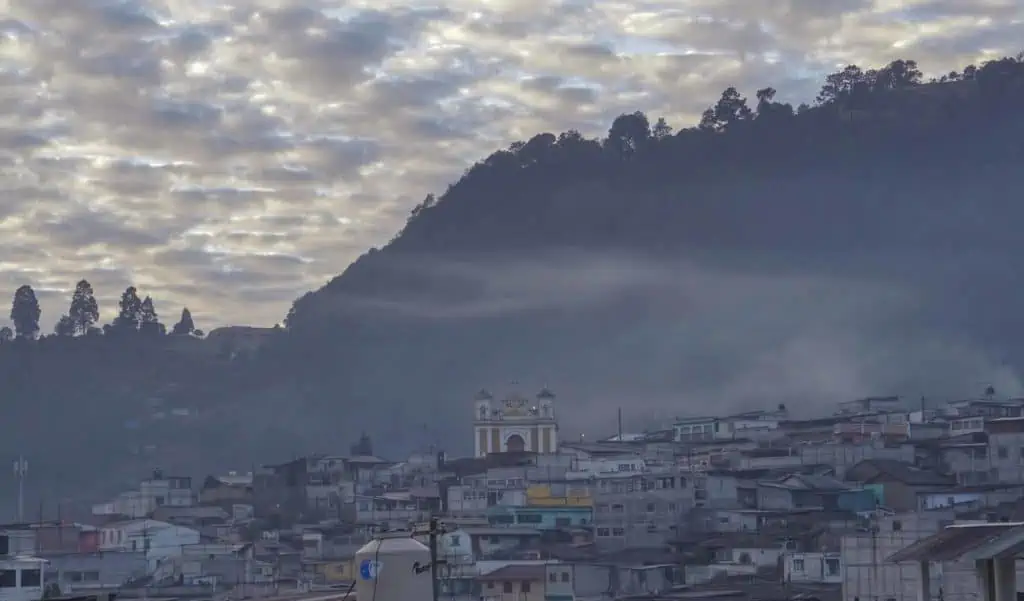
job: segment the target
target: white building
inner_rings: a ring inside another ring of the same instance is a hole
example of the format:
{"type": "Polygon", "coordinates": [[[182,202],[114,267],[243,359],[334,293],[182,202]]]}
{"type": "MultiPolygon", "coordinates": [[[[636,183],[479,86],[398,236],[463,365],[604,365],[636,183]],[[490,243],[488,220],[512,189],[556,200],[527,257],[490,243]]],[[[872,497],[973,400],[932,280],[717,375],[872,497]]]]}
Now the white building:
{"type": "Polygon", "coordinates": [[[475,456],[483,457],[490,453],[513,452],[556,453],[558,448],[557,437],[557,422],[554,409],[555,394],[544,388],[533,400],[518,394],[512,394],[503,399],[497,400],[484,389],[476,396],[474,421],[475,439],[475,456]]]}
{"type": "Polygon", "coordinates": [[[0,601],[38,601],[42,598],[44,589],[43,575],[46,561],[38,558],[26,556],[6,556],[0,558],[0,601]]]}
{"type": "Polygon", "coordinates": [[[146,517],[159,507],[167,506],[180,507],[192,506],[196,498],[191,488],[191,478],[166,476],[159,470],[155,470],[151,478],[142,481],[138,490],[121,493],[111,501],[93,505],[92,514],[98,516],[120,516],[133,519],[146,517]]]}
{"type": "Polygon", "coordinates": [[[181,555],[185,546],[198,544],[200,540],[200,533],[194,529],[149,519],[140,519],[112,523],[101,527],[99,537],[99,551],[109,551],[134,552],[142,551],[153,568],[164,559],[181,555]]]}
{"type": "Polygon", "coordinates": [[[840,552],[787,552],[784,556],[784,581],[788,583],[834,583],[843,584],[842,563],[842,557],[840,552]]]}

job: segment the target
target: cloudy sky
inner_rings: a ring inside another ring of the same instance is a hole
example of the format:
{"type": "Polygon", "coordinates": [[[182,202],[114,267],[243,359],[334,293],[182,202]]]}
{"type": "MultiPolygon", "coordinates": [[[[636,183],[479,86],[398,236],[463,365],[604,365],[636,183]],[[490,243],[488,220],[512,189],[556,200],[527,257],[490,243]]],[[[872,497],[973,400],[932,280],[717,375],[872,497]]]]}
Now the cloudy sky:
{"type": "Polygon", "coordinates": [[[384,0],[365,2],[300,0],[0,0],[0,170],[0,265],[5,296],[25,282],[35,286],[43,301],[45,329],[56,321],[77,278],[89,278],[109,315],[117,295],[129,282],[154,297],[166,321],[188,304],[203,328],[226,323],[274,324],[296,296],[323,283],[370,246],[383,244],[398,230],[413,203],[458,177],[469,163],[506,144],[541,131],[574,128],[595,135],[605,131],[614,115],[639,109],[685,127],[730,84],[749,94],[771,84],[787,102],[812,100],[822,74],[846,63],[879,65],[898,57],[916,58],[929,74],[1016,52],[1024,33],[1024,4],[1016,0],[384,0]]]}

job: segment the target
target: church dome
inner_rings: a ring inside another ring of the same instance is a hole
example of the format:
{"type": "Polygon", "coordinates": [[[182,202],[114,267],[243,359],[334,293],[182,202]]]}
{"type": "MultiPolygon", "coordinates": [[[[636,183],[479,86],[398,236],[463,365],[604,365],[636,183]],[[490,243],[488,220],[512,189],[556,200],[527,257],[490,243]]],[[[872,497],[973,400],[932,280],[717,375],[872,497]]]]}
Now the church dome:
{"type": "Polygon", "coordinates": [[[479,401],[488,401],[493,399],[493,397],[489,391],[485,389],[481,389],[475,396],[474,400],[479,401]]]}
{"type": "Polygon", "coordinates": [[[545,386],[537,395],[537,399],[554,399],[555,397],[554,393],[545,386]]]}

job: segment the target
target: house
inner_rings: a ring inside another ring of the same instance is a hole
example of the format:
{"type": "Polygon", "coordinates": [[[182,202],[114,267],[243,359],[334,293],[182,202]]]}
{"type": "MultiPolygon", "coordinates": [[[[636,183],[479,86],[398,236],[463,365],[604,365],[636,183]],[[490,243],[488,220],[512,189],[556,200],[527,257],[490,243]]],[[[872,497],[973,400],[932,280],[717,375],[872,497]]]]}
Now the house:
{"type": "Polygon", "coordinates": [[[253,498],[253,478],[252,474],[239,475],[233,472],[225,476],[208,476],[204,481],[198,493],[199,502],[204,505],[240,503],[251,503],[253,498]]]}
{"type": "Polygon", "coordinates": [[[865,487],[873,490],[880,505],[896,511],[914,511],[919,507],[918,497],[919,493],[931,490],[945,490],[957,483],[955,477],[920,468],[908,463],[885,459],[869,459],[860,462],[847,470],[846,476],[847,480],[864,483],[865,487]]]}
{"type": "Polygon", "coordinates": [[[542,507],[531,506],[493,506],[486,511],[489,524],[496,526],[514,526],[533,528],[543,531],[591,525],[593,513],[592,507],[579,506],[542,507]]]}
{"type": "Polygon", "coordinates": [[[57,583],[63,593],[68,594],[83,591],[92,591],[100,589],[113,589],[124,585],[129,582],[142,580],[149,574],[148,565],[144,551],[135,552],[99,553],[56,552],[40,554],[41,558],[47,560],[45,581],[57,583]]]}
{"type": "Polygon", "coordinates": [[[546,565],[542,563],[532,563],[530,564],[509,564],[480,575],[476,579],[480,586],[481,592],[481,598],[490,601],[545,601],[545,583],[548,577],[546,565]]]}
{"type": "Polygon", "coordinates": [[[0,557],[0,598],[4,601],[39,601],[43,596],[44,584],[43,570],[46,560],[29,556],[15,556],[5,555],[0,557]]]}
{"type": "Polygon", "coordinates": [[[153,511],[150,517],[155,520],[177,525],[195,528],[222,524],[229,520],[231,516],[226,510],[218,506],[192,506],[186,507],[162,506],[153,511]]]}
{"type": "Polygon", "coordinates": [[[870,397],[849,401],[841,402],[838,406],[840,415],[903,411],[905,409],[905,405],[899,396],[886,396],[884,397],[870,397]]]}
{"type": "Polygon", "coordinates": [[[575,597],[574,574],[573,566],[568,564],[558,563],[549,563],[545,565],[546,581],[544,588],[544,597],[545,601],[574,601],[575,597]]]}
{"type": "Polygon", "coordinates": [[[786,552],[783,557],[783,580],[788,583],[800,582],[809,583],[828,583],[841,584],[843,581],[841,553],[837,552],[786,552]]]}
{"type": "Polygon", "coordinates": [[[180,556],[185,545],[194,545],[200,542],[199,530],[150,519],[138,519],[111,523],[100,528],[99,547],[100,552],[143,552],[153,568],[161,561],[169,557],[180,556]]]}
{"type": "Polygon", "coordinates": [[[673,425],[674,436],[675,442],[685,442],[715,440],[721,438],[731,438],[733,433],[724,428],[719,418],[715,417],[693,417],[677,419],[673,425]]]}
{"type": "Polygon", "coordinates": [[[330,585],[355,581],[358,573],[353,558],[346,559],[304,560],[303,565],[306,572],[312,574],[314,583],[330,585]]]}
{"type": "Polygon", "coordinates": [[[793,474],[778,482],[762,481],[757,483],[758,509],[782,509],[819,508],[829,510],[870,511],[877,505],[874,491],[852,486],[828,476],[809,474],[793,474]]]}
{"type": "Polygon", "coordinates": [[[678,565],[658,563],[639,565],[635,563],[584,563],[580,562],[573,565],[573,574],[576,599],[605,598],[622,595],[648,595],[659,592],[666,592],[676,586],[684,583],[684,575],[678,565]]]}
{"type": "Polygon", "coordinates": [[[541,531],[536,528],[510,527],[467,527],[444,536],[454,554],[461,549],[466,549],[475,557],[486,558],[494,554],[514,551],[535,546],[541,539],[541,531]]]}

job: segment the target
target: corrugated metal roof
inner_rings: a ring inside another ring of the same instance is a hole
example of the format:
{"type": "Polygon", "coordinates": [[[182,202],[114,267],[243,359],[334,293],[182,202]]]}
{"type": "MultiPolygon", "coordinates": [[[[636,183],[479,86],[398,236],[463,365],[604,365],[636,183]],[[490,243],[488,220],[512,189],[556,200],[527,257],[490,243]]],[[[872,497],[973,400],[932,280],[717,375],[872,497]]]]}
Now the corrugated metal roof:
{"type": "Polygon", "coordinates": [[[978,559],[984,559],[1015,554],[1024,546],[1024,523],[992,523],[988,524],[952,525],[934,535],[921,539],[889,557],[887,561],[891,563],[898,563],[908,561],[928,561],[932,562],[953,561],[971,555],[978,559]]]}

